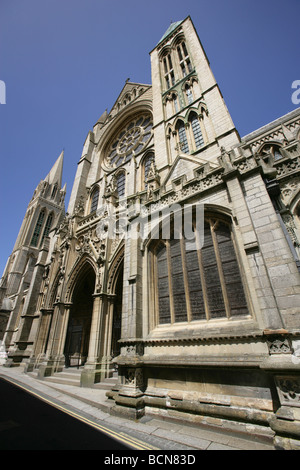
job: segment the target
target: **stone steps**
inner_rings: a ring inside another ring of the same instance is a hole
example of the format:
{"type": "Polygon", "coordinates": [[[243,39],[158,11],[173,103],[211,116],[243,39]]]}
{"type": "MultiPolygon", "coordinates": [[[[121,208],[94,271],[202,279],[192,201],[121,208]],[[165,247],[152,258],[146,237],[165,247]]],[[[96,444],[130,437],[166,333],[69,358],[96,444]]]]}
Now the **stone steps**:
{"type": "MultiPolygon", "coordinates": [[[[44,377],[43,381],[45,382],[54,383],[73,386],[80,387],[80,380],[82,368],[76,369],[78,368],[67,368],[62,370],[64,371],[54,373],[54,375],[48,377],[44,377]]],[[[94,384],[93,388],[97,389],[106,390],[110,390],[114,386],[115,386],[118,380],[117,373],[113,373],[113,377],[105,379],[101,382],[94,384]]],[[[37,379],[38,374],[37,370],[27,374],[37,379]]]]}

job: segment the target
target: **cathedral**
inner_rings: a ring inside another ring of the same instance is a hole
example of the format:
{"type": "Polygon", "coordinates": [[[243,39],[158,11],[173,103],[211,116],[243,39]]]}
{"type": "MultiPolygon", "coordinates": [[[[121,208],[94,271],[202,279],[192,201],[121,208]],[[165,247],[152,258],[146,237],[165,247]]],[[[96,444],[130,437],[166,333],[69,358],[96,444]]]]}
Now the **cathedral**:
{"type": "Polygon", "coordinates": [[[300,107],[242,138],[233,123],[192,20],[188,16],[184,21],[173,22],[151,52],[151,84],[126,82],[110,112],[104,112],[86,137],[67,209],[64,204],[66,189],[62,183],[63,152],[34,192],[0,283],[0,339],[2,343],[1,367],[22,367],[25,373],[36,372],[39,381],[74,367],[80,371],[80,387],[94,387],[112,375],[118,378],[107,394],[112,413],[134,419],[153,415],[233,429],[274,440],[277,448],[300,449],[300,107]]]}

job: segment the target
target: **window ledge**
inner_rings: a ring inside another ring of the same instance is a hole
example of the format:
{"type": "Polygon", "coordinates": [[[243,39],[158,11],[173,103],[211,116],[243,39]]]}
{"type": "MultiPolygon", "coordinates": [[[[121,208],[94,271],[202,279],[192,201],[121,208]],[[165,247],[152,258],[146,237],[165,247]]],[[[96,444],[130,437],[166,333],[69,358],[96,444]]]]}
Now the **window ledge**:
{"type": "Polygon", "coordinates": [[[177,342],[214,341],[238,338],[254,338],[263,336],[263,330],[259,328],[257,324],[250,315],[247,316],[229,320],[226,318],[217,320],[201,321],[186,323],[168,324],[156,326],[149,334],[145,340],[145,342],[177,342]]]}

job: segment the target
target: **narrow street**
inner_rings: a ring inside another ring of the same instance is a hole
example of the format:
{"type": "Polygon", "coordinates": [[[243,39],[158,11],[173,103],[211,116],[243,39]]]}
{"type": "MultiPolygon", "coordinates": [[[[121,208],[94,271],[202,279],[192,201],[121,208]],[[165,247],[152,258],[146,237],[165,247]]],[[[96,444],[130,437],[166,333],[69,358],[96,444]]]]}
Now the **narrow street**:
{"type": "Polygon", "coordinates": [[[18,387],[0,378],[0,394],[1,398],[0,419],[0,450],[107,450],[129,450],[130,447],[81,421],[33,396],[29,393],[18,387]]]}
{"type": "Polygon", "coordinates": [[[140,421],[132,420],[110,413],[110,405],[106,400],[105,390],[84,388],[72,385],[64,385],[54,382],[40,381],[28,374],[24,374],[23,369],[2,367],[0,371],[0,392],[1,396],[0,419],[0,450],[100,450],[104,461],[106,457],[111,462],[124,454],[124,459],[135,456],[138,449],[144,451],[139,458],[139,464],[143,466],[146,460],[143,456],[164,455],[169,454],[182,456],[183,462],[186,455],[195,456],[195,464],[200,456],[198,450],[275,450],[271,438],[242,433],[184,422],[163,419],[159,416],[145,416],[140,421]]]}

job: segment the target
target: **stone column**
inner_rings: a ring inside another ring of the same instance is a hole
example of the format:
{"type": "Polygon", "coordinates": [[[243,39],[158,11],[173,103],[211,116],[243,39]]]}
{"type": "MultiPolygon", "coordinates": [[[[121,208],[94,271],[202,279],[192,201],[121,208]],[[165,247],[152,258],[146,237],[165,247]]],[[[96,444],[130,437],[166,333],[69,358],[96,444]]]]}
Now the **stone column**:
{"type": "Polygon", "coordinates": [[[94,298],[92,318],[90,334],[89,349],[87,361],[84,367],[84,369],[81,375],[81,387],[89,387],[105,378],[106,374],[105,366],[103,371],[103,367],[104,346],[105,342],[104,339],[106,335],[106,318],[108,314],[108,307],[107,294],[101,293],[94,294],[94,298]]]}
{"type": "Polygon", "coordinates": [[[56,303],[54,309],[53,319],[51,327],[49,341],[44,361],[39,368],[39,378],[52,375],[56,372],[62,371],[65,365],[64,348],[71,304],[56,303]]]}
{"type": "Polygon", "coordinates": [[[111,349],[112,343],[112,334],[114,309],[115,299],[115,295],[108,295],[107,298],[107,313],[105,317],[105,334],[103,340],[103,348],[102,365],[103,365],[102,369],[104,373],[106,378],[111,376],[114,368],[114,364],[112,361],[111,349]]]}
{"type": "Polygon", "coordinates": [[[114,399],[115,405],[111,410],[111,414],[122,415],[132,419],[136,419],[141,418],[144,414],[144,394],[146,383],[144,377],[143,362],[142,357],[144,352],[143,341],[122,341],[121,354],[118,359],[118,368],[119,378],[117,387],[114,388],[114,391],[108,392],[107,395],[114,399]]]}
{"type": "Polygon", "coordinates": [[[35,342],[34,347],[33,353],[26,366],[25,372],[29,372],[36,368],[41,360],[44,353],[45,355],[45,351],[47,344],[47,340],[51,324],[51,320],[53,316],[53,309],[40,309],[40,316],[37,334],[35,342]]]}

